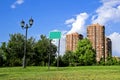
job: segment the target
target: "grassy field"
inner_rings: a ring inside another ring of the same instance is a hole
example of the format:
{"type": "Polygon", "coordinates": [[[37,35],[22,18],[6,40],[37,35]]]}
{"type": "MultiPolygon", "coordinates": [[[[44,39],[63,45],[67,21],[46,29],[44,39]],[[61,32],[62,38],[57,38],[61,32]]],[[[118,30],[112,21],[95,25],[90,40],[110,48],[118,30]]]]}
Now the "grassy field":
{"type": "Polygon", "coordinates": [[[24,69],[21,67],[12,67],[4,68],[0,68],[0,80],[120,80],[120,66],[81,66],[79,67],[63,67],[57,68],[55,67],[51,67],[49,71],[47,67],[28,67],[25,69],[24,69]]]}

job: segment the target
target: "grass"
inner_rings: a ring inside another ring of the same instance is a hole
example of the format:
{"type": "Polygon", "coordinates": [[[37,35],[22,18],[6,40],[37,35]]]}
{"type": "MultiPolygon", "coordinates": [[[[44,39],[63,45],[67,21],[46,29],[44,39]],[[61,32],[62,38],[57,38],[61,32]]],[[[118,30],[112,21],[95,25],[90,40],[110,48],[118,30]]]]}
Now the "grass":
{"type": "Polygon", "coordinates": [[[78,67],[62,67],[58,68],[54,67],[50,67],[50,68],[49,72],[47,67],[28,67],[25,69],[24,69],[21,67],[12,67],[0,68],[0,80],[120,80],[120,66],[82,66],[78,67]]]}

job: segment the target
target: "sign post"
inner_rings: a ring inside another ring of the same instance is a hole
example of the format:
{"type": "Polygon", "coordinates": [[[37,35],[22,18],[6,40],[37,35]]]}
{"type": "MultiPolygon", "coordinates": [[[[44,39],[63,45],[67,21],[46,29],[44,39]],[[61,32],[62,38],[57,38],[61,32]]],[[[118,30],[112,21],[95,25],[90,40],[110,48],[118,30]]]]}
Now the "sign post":
{"type": "MultiPolygon", "coordinates": [[[[58,68],[59,66],[59,58],[60,48],[60,44],[61,32],[57,31],[53,31],[55,32],[50,32],[49,37],[49,39],[59,39],[58,46],[58,52],[57,50],[58,54],[57,65],[58,68]]],[[[49,61],[50,62],[50,53],[49,54],[49,61]]],[[[48,62],[48,68],[49,70],[49,65],[50,63],[49,63],[48,62]]]]}

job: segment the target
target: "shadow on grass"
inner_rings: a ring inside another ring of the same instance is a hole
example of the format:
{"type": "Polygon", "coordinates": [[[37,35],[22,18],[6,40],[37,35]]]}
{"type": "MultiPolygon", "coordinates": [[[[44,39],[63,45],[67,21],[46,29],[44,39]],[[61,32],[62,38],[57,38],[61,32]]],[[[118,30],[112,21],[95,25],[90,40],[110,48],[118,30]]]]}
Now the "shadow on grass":
{"type": "Polygon", "coordinates": [[[8,76],[8,74],[0,74],[0,77],[4,77],[8,76]]]}

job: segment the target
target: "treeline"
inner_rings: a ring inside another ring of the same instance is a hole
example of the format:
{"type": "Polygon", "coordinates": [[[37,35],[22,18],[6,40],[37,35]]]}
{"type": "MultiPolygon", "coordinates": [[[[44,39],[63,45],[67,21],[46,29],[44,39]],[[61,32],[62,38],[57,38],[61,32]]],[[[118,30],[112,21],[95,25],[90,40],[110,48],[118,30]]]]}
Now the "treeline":
{"type": "MultiPolygon", "coordinates": [[[[79,41],[78,43],[77,50],[74,52],[70,51],[66,51],[64,55],[63,56],[59,56],[59,66],[63,67],[66,66],[79,66],[96,65],[119,65],[120,63],[119,59],[115,58],[111,57],[113,56],[108,56],[108,57],[104,63],[104,59],[101,59],[100,63],[96,62],[96,56],[95,51],[92,47],[91,43],[90,42],[87,38],[84,39],[79,41]]],[[[26,61],[26,65],[29,66],[47,66],[48,64],[48,56],[50,53],[50,65],[52,66],[56,66],[57,64],[57,58],[58,60],[57,53],[57,47],[53,44],[51,42],[46,36],[42,35],[40,35],[40,39],[37,41],[32,37],[30,37],[27,41],[27,48],[26,61]]],[[[10,38],[8,42],[2,42],[0,48],[0,66],[3,67],[8,66],[6,67],[18,66],[22,66],[24,52],[24,48],[25,36],[19,33],[15,34],[10,34],[10,38]]]]}
{"type": "MultiPolygon", "coordinates": [[[[27,41],[27,48],[26,61],[26,65],[29,66],[46,66],[48,62],[48,54],[50,53],[51,64],[54,63],[56,56],[57,47],[53,44],[50,44],[50,40],[46,37],[47,36],[41,35],[39,40],[38,41],[34,41],[36,40],[32,37],[30,37],[27,41]]],[[[0,66],[22,66],[23,57],[24,53],[24,48],[25,36],[19,33],[17,34],[10,34],[10,38],[8,42],[6,43],[7,42],[2,42],[0,49],[0,66]]]]}

